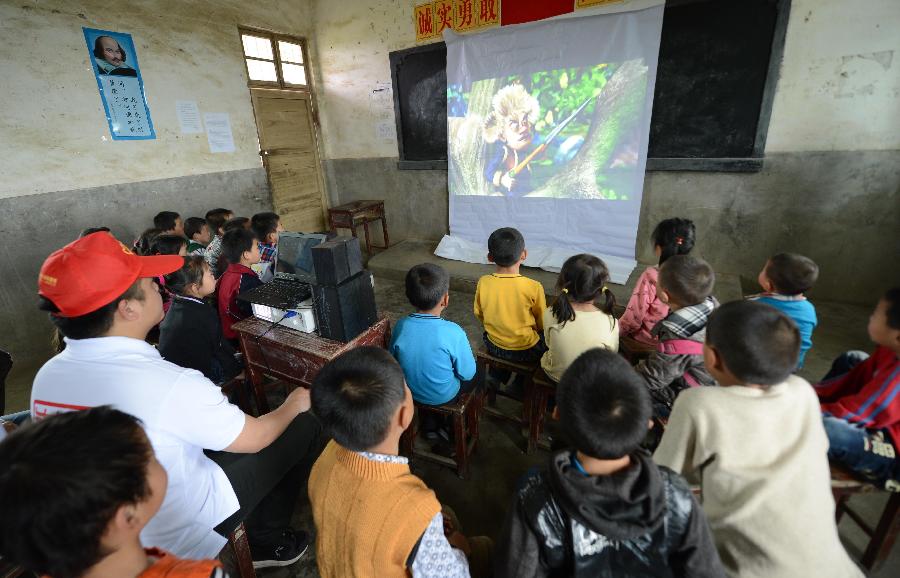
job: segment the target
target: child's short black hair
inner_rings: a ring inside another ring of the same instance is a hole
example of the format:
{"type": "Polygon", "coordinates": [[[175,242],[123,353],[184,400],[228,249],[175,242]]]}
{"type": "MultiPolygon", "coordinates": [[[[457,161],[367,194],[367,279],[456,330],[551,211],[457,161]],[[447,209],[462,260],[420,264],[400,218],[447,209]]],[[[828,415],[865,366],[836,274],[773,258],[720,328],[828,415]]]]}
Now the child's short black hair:
{"type": "Polygon", "coordinates": [[[176,220],[180,218],[179,213],[171,211],[162,211],[153,218],[154,227],[163,231],[173,230],[176,225],[176,220]]]}
{"type": "Polygon", "coordinates": [[[190,217],[184,221],[184,231],[186,238],[193,240],[194,235],[201,234],[203,226],[208,224],[204,218],[196,217],[190,217]]]}
{"type": "Polygon", "coordinates": [[[239,263],[244,252],[252,250],[253,244],[257,242],[257,238],[253,231],[240,228],[227,231],[224,236],[222,242],[222,255],[226,258],[229,263],[239,263]]]}
{"type": "Polygon", "coordinates": [[[687,255],[676,255],[671,257],[660,267],[658,280],[660,285],[679,305],[688,306],[700,304],[711,295],[715,281],[715,274],[710,265],[703,259],[687,255]]]}
{"type": "Polygon", "coordinates": [[[262,242],[267,242],[268,236],[276,231],[280,221],[280,216],[273,212],[263,212],[252,215],[251,222],[251,227],[256,234],[258,239],[262,242]]]}
{"type": "Polygon", "coordinates": [[[250,219],[246,217],[235,217],[228,220],[223,224],[222,228],[224,233],[226,233],[231,230],[242,229],[248,229],[250,221],[250,219]]]}
{"type": "Polygon", "coordinates": [[[438,265],[430,263],[425,263],[412,267],[408,272],[405,279],[406,295],[411,304],[418,310],[422,311],[434,308],[449,291],[450,277],[446,270],[438,265]]]}
{"type": "Polygon", "coordinates": [[[47,312],[51,321],[64,337],[71,339],[85,339],[101,337],[107,333],[112,326],[119,301],[136,299],[143,302],[147,296],[141,288],[139,277],[122,295],[96,310],[77,317],[64,317],[56,314],[60,311],[53,302],[45,297],[39,296],[39,309],[47,312]]]}
{"type": "Polygon", "coordinates": [[[796,295],[804,293],[813,287],[818,277],[819,269],[816,263],[807,257],[798,254],[788,253],[781,253],[770,258],[766,266],[766,275],[772,283],[777,293],[788,295],[796,295]]]}
{"type": "Polygon", "coordinates": [[[89,227],[82,230],[78,238],[82,238],[94,233],[101,232],[105,232],[110,233],[111,231],[109,227],[103,226],[97,227],[89,227]]]}
{"type": "Polygon", "coordinates": [[[405,400],[405,384],[403,371],[397,362],[385,349],[374,347],[358,347],[342,354],[324,366],[317,375],[311,387],[311,401],[313,411],[336,442],[345,448],[355,451],[364,451],[377,445],[387,437],[392,415],[405,400]]]}
{"type": "Polygon", "coordinates": [[[187,247],[187,239],[181,236],[172,234],[163,234],[155,237],[151,244],[150,251],[150,255],[178,255],[182,247],[187,247]]]}
{"type": "Polygon", "coordinates": [[[101,538],[120,506],[146,501],[151,491],[146,477],[153,450],[137,419],[107,405],[86,410],[53,415],[15,431],[0,444],[0,507],[4,522],[0,527],[0,556],[37,574],[63,578],[77,578],[109,553],[101,550],[101,538]]]}
{"type": "Polygon", "coordinates": [[[488,248],[489,254],[494,263],[502,267],[506,267],[511,266],[518,262],[525,247],[525,241],[523,235],[515,228],[506,227],[495,230],[490,236],[488,240],[488,248]]]}
{"type": "Polygon", "coordinates": [[[661,266],[671,256],[688,254],[693,249],[695,242],[695,225],[691,220],[682,218],[669,218],[658,223],[651,234],[651,240],[654,246],[659,246],[661,250],[658,263],[661,266]]]}
{"type": "Polygon", "coordinates": [[[201,285],[204,273],[209,266],[203,256],[185,256],[182,268],[174,272],[165,275],[166,288],[173,293],[177,295],[184,295],[187,288],[191,285],[201,285]]]}
{"type": "Polygon", "coordinates": [[[561,425],[576,449],[591,457],[599,459],[618,459],[635,451],[646,436],[651,415],[651,403],[648,391],[642,379],[625,359],[616,353],[600,348],[593,348],[580,355],[563,374],[557,389],[557,403],[559,407],[561,425]]]}
{"type": "Polygon", "coordinates": [[[205,219],[213,235],[219,235],[221,230],[229,215],[233,214],[231,210],[220,208],[219,208],[208,211],[205,216],[205,219]]]}
{"type": "Polygon", "coordinates": [[[800,348],[800,336],[797,327],[789,317],[772,306],[754,301],[734,301],[720,306],[710,315],[706,330],[706,342],[719,354],[728,370],[744,383],[768,386],[783,382],[796,369],[800,348]]]}
{"type": "Polygon", "coordinates": [[[151,251],[153,242],[158,236],[162,234],[161,230],[157,228],[150,228],[141,233],[141,234],[134,244],[134,249],[139,255],[148,256],[152,255],[151,251]]]}
{"type": "Polygon", "coordinates": [[[886,313],[887,317],[887,325],[893,329],[900,330],[900,287],[890,289],[884,294],[883,298],[887,303],[888,305],[886,313]]]}

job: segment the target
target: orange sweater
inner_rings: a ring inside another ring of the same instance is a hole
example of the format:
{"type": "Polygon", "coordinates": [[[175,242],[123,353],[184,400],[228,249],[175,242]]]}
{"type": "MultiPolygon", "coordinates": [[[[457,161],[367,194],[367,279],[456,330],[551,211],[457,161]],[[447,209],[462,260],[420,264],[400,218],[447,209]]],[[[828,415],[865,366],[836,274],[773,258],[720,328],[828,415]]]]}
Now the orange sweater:
{"type": "Polygon", "coordinates": [[[409,471],[408,465],[372,461],[331,441],[315,463],[310,476],[308,486],[317,533],[316,541],[318,568],[323,578],[378,577],[407,576],[406,563],[413,548],[441,507],[433,491],[409,471]]]}

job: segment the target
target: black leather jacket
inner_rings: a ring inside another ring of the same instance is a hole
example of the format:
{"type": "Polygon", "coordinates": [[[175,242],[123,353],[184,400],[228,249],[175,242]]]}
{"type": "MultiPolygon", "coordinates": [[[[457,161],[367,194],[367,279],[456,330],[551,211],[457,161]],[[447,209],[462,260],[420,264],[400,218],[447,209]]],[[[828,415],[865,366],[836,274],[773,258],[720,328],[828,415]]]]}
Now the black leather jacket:
{"type": "Polygon", "coordinates": [[[515,498],[496,552],[496,576],[521,578],[534,576],[611,577],[637,576],[656,577],[688,576],[725,577],[705,519],[686,482],[671,470],[654,464],[647,452],[634,453],[629,468],[609,476],[586,476],[574,466],[571,452],[565,451],[553,456],[549,471],[531,474],[515,498]]]}

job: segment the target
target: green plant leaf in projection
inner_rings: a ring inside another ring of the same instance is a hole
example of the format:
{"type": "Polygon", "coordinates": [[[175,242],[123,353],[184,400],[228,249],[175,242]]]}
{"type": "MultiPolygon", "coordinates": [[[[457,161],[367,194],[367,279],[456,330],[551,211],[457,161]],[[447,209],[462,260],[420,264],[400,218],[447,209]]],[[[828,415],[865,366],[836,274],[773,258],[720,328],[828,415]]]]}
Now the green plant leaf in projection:
{"type": "MultiPolygon", "coordinates": [[[[647,67],[639,60],[632,60],[619,65],[604,85],[592,108],[591,125],[584,143],[573,159],[558,173],[549,179],[544,186],[526,195],[530,197],[584,198],[618,198],[619,194],[614,189],[601,187],[597,180],[598,173],[608,165],[622,136],[627,134],[640,119],[647,83],[647,67]]],[[[584,98],[593,94],[593,85],[584,98]]],[[[604,67],[608,70],[614,67],[604,67]]]]}

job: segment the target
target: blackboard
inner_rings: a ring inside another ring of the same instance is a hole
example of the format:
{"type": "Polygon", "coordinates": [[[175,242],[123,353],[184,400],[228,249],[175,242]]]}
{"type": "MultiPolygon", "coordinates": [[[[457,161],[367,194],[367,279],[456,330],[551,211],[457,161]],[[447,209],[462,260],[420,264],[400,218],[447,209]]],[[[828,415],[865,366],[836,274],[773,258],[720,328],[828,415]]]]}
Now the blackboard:
{"type": "MultiPolygon", "coordinates": [[[[648,149],[647,170],[708,170],[751,171],[760,170],[791,0],[669,0],[665,8],[648,149]]],[[[446,45],[441,42],[390,53],[401,169],[446,168],[446,45]]]]}
{"type": "Polygon", "coordinates": [[[447,52],[445,43],[438,43],[390,53],[397,134],[401,162],[413,163],[412,168],[446,168],[447,150],[447,90],[446,67],[447,52]],[[436,166],[432,161],[438,161],[436,166]]]}

